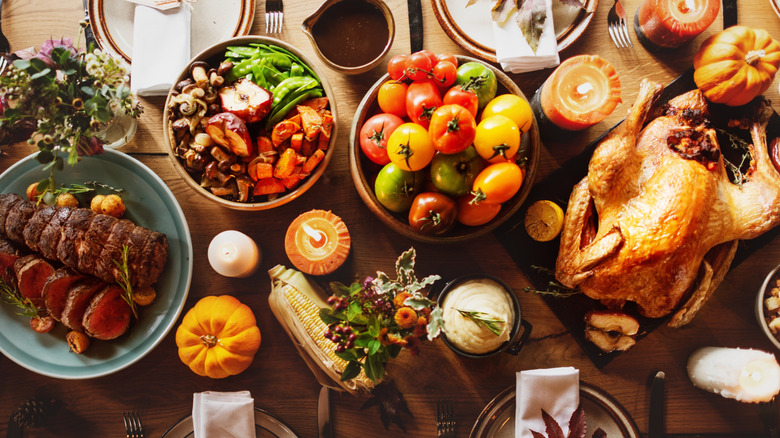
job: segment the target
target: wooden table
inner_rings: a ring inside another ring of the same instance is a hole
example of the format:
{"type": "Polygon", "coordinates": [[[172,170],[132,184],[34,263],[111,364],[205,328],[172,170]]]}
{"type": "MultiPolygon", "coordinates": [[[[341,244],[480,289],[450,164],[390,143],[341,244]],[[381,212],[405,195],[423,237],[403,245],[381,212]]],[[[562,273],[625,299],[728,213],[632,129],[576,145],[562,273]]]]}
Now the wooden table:
{"type": "MultiPolygon", "coordinates": [[[[121,411],[139,408],[149,437],[162,435],[171,424],[191,412],[193,392],[251,390],[257,405],[284,420],[302,437],[317,437],[316,405],[320,387],[268,308],[269,283],[265,271],[278,263],[289,264],[283,249],[283,235],[289,223],[300,213],[313,208],[330,209],[346,221],[354,241],[348,266],[330,279],[349,282],[353,273],[365,276],[380,270],[391,270],[397,255],[413,245],[418,251],[418,274],[440,273],[445,281],[465,272],[482,272],[501,277],[518,291],[529,283],[492,234],[460,246],[423,245],[399,236],[377,220],[359,198],[351,181],[346,153],[350,122],[360,99],[383,70],[384,66],[358,77],[346,77],[326,69],[326,75],[336,91],[340,119],[338,149],[323,178],[300,199],[272,211],[238,212],[211,205],[186,185],[173,168],[164,147],[161,117],[163,98],[147,99],[136,137],[123,151],[143,161],[169,185],[182,207],[190,225],[195,254],[192,284],[185,310],[203,296],[230,293],[249,305],[256,314],[264,341],[251,367],[243,374],[218,381],[193,375],[178,359],[173,334],[139,362],[113,375],[84,381],[57,380],[33,373],[0,356],[0,418],[6,419],[21,402],[37,394],[51,395],[61,402],[46,427],[29,431],[26,436],[103,437],[122,436],[121,411]],[[231,279],[219,276],[207,265],[206,247],[214,235],[225,229],[237,229],[257,240],[264,254],[261,270],[249,279],[231,279]]],[[[597,370],[539,296],[518,292],[524,315],[534,326],[532,338],[519,356],[503,355],[477,361],[456,356],[439,340],[424,345],[418,358],[403,354],[389,365],[389,376],[403,393],[413,416],[404,416],[405,434],[395,425],[384,429],[375,408],[359,410],[367,399],[341,394],[332,397],[335,436],[418,437],[435,436],[436,399],[454,399],[459,437],[466,437],[483,407],[498,393],[513,384],[515,372],[528,369],[571,365],[580,369],[582,379],[606,390],[626,408],[644,434],[648,429],[649,376],[659,369],[667,372],[667,433],[759,433],[763,430],[754,406],[728,400],[692,387],[684,368],[691,351],[702,346],[751,347],[774,351],[756,323],[753,308],[755,294],[765,276],[780,261],[780,241],[775,240],[728,274],[720,288],[691,324],[681,329],[659,328],[604,368],[597,370]]],[[[616,49],[606,33],[606,16],[612,1],[602,0],[590,27],[580,39],[561,54],[562,59],[582,53],[597,53],[615,65],[623,86],[623,103],[604,122],[562,144],[548,144],[543,148],[539,179],[545,176],[622,118],[636,97],[639,79],[646,77],[666,83],[689,67],[694,52],[705,36],[722,29],[720,18],[708,31],[686,47],[668,55],[653,55],[635,42],[634,49],[616,49]]],[[[6,0],[2,13],[3,28],[14,50],[37,45],[49,37],[69,36],[75,39],[82,14],[79,0],[6,0]]],[[[287,0],[283,38],[314,59],[314,51],[299,27],[302,20],[316,9],[316,2],[287,0]]],[[[780,38],[780,22],[767,0],[752,0],[739,2],[740,23],[766,28],[780,38]]],[[[433,51],[466,54],[447,37],[436,20],[430,2],[424,1],[425,47],[433,51]]],[[[398,27],[391,55],[409,52],[406,6],[404,0],[389,0],[398,27]]],[[[551,71],[547,70],[512,76],[529,97],[551,71]]],[[[14,147],[0,161],[1,171],[34,150],[22,144],[14,147]]],[[[258,1],[252,33],[263,34],[263,3],[258,1]]],[[[641,0],[624,0],[625,8],[631,16],[641,0]]],[[[778,100],[777,83],[766,93],[770,99],[778,100]]],[[[7,425],[0,421],[0,436],[7,425]]]]}

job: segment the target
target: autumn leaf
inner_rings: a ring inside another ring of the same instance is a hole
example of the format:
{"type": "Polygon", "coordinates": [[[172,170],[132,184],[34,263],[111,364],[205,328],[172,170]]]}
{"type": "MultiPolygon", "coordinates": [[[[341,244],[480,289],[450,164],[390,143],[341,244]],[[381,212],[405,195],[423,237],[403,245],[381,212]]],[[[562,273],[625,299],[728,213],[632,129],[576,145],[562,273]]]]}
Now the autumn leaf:
{"type": "Polygon", "coordinates": [[[513,2],[509,2],[505,0],[497,0],[491,9],[491,19],[500,25],[504,24],[514,10],[513,2]]]}
{"type": "Polygon", "coordinates": [[[550,415],[542,408],[542,418],[545,424],[546,428],[546,432],[549,438],[565,438],[562,429],[555,419],[550,415]]]}
{"type": "Polygon", "coordinates": [[[559,0],[561,4],[573,7],[584,8],[584,7],[583,3],[579,0],[559,0]]]}
{"type": "Polygon", "coordinates": [[[546,20],[546,5],[545,0],[518,0],[518,12],[516,20],[526,39],[526,40],[535,54],[544,28],[544,24],[546,20]]]}

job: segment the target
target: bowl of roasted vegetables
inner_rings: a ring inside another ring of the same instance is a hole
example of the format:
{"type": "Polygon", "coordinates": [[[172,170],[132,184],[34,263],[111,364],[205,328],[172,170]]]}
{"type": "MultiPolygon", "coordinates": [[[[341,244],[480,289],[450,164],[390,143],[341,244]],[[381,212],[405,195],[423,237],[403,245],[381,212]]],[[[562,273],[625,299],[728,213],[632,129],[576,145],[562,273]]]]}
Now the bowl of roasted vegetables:
{"type": "Polygon", "coordinates": [[[515,83],[503,73],[490,65],[469,57],[434,53],[423,50],[409,55],[397,55],[388,62],[387,71],[366,94],[357,109],[351,128],[349,148],[350,169],[355,186],[364,203],[388,226],[403,235],[419,241],[434,243],[459,242],[477,237],[494,229],[518,211],[530,191],[536,171],[541,142],[536,121],[527,99],[515,83]]]}
{"type": "Polygon", "coordinates": [[[168,150],[176,169],[188,184],[201,195],[225,207],[241,210],[264,210],[290,202],[311,187],[323,173],[331,158],[337,123],[335,105],[330,98],[334,93],[317,67],[295,48],[280,40],[257,36],[246,36],[231,39],[215,45],[198,54],[181,73],[166,100],[163,122],[168,150]]]}

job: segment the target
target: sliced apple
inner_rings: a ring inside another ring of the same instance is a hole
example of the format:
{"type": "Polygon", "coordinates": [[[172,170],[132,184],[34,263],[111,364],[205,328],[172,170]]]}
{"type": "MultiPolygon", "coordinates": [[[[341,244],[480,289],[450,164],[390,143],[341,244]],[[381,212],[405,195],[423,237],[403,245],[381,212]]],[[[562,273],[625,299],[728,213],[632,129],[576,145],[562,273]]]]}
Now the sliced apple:
{"type": "Polygon", "coordinates": [[[586,327],[585,336],[588,341],[592,342],[604,352],[620,351],[624,351],[632,347],[636,342],[634,337],[639,331],[640,325],[636,318],[630,315],[621,312],[609,311],[590,311],[585,316],[586,327]]]}
{"type": "Polygon", "coordinates": [[[254,150],[246,123],[238,116],[229,112],[222,112],[211,117],[208,121],[205,129],[207,133],[215,143],[228,148],[234,153],[241,157],[247,157],[253,154],[254,150]]]}
{"type": "Polygon", "coordinates": [[[271,109],[273,100],[271,93],[248,79],[243,78],[230,85],[219,89],[219,94],[223,110],[235,114],[247,123],[253,123],[262,120],[268,113],[271,109]]]}

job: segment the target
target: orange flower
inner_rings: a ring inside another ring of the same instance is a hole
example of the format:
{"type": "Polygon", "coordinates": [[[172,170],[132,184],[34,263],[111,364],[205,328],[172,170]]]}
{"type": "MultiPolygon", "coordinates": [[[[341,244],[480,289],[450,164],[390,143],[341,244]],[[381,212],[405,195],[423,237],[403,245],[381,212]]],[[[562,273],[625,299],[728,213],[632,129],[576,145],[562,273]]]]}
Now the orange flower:
{"type": "Polygon", "coordinates": [[[392,343],[389,338],[388,330],[386,327],[382,327],[380,331],[378,338],[381,344],[386,345],[391,345],[392,343]]]}
{"type": "Polygon", "coordinates": [[[393,303],[396,308],[400,308],[405,306],[404,303],[407,298],[411,297],[411,294],[407,292],[401,292],[393,299],[393,303]]]}
{"type": "Polygon", "coordinates": [[[405,337],[406,345],[405,348],[409,350],[410,354],[415,356],[419,354],[419,347],[421,342],[419,338],[412,335],[405,337]]]}
{"type": "Polygon", "coordinates": [[[401,329],[409,329],[415,326],[418,318],[416,312],[412,308],[408,307],[400,307],[393,317],[395,321],[401,329]]]}
{"type": "Polygon", "coordinates": [[[413,332],[413,336],[418,337],[422,337],[427,335],[427,326],[428,322],[426,316],[419,316],[413,332]]]}
{"type": "Polygon", "coordinates": [[[392,344],[399,345],[402,347],[406,347],[407,343],[408,342],[404,339],[392,333],[388,333],[388,339],[392,344]]]}

